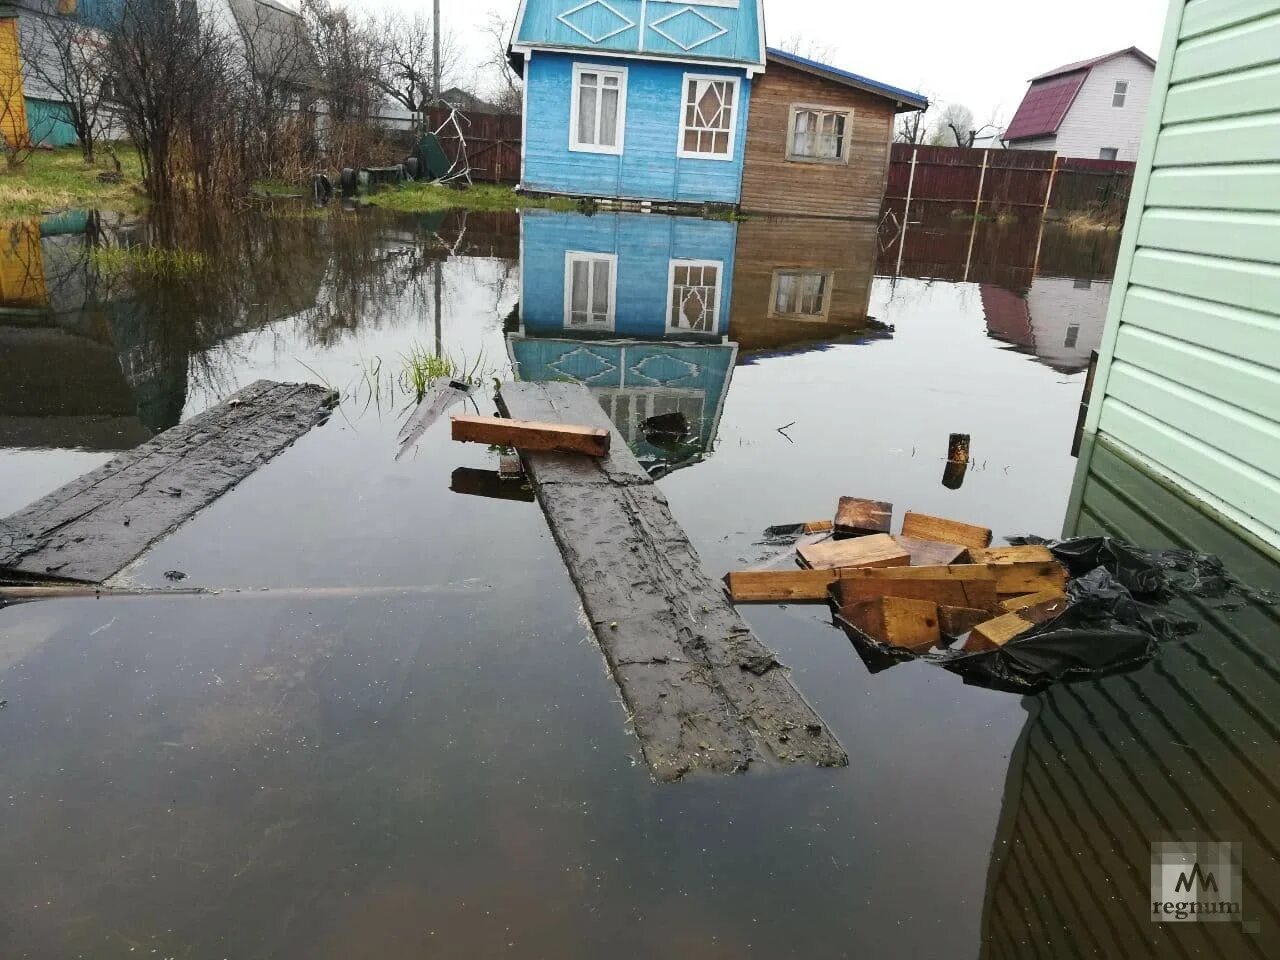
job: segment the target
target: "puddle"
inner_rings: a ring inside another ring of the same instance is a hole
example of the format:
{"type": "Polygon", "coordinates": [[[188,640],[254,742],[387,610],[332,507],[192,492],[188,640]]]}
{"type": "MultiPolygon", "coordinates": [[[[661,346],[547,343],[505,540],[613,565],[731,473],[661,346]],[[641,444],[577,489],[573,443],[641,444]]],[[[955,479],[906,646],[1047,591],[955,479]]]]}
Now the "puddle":
{"type": "MultiPolygon", "coordinates": [[[[152,226],[95,219],[3,232],[28,256],[0,317],[0,516],[257,379],[323,379],[345,392],[342,411],[153,549],[128,571],[127,583],[166,586],[165,571],[185,572],[184,587],[284,588],[278,595],[58,601],[0,611],[0,954],[11,956],[637,956],[746,957],[1124,955],[1271,955],[1276,935],[1277,692],[1274,616],[1263,608],[1193,611],[1207,627],[1137,673],[1024,699],[966,687],[944,672],[910,664],[873,678],[819,608],[748,607],[742,612],[851,754],[851,767],[653,785],[540,510],[533,502],[450,493],[455,469],[496,470],[490,450],[451,442],[439,422],[396,461],[407,395],[393,385],[369,390],[370,363],[392,371],[415,344],[535,378],[585,381],[653,475],[713,575],[774,552],[756,544],[765,525],[826,517],[841,494],[892,500],[897,507],[981,521],[1003,534],[1112,531],[1158,545],[1187,538],[1234,561],[1255,585],[1276,587],[1275,569],[1146,488],[1103,455],[1069,456],[1086,366],[1103,324],[1116,238],[993,224],[910,227],[761,221],[739,223],[603,214],[397,216],[374,210],[311,217],[285,211],[254,216],[210,243],[210,277],[103,279],[84,258],[86,246],[147,241],[152,226]],[[1245,844],[1246,912],[1263,924],[1259,933],[1158,927],[1146,915],[1149,843],[1187,832],[1245,844]],[[958,490],[942,485],[949,434],[971,433],[973,463],[958,490]],[[657,436],[646,420],[683,416],[684,432],[657,436]],[[393,588],[464,585],[423,595],[393,588]]],[[[487,383],[471,412],[494,411],[487,383]]]]}

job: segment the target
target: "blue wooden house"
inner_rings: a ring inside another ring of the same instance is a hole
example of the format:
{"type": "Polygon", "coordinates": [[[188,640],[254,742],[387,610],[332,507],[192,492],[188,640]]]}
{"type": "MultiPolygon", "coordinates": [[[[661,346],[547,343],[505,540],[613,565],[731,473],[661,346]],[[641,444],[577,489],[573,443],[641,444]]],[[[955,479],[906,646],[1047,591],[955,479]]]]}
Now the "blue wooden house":
{"type": "Polygon", "coordinates": [[[520,380],[573,380],[588,386],[638,457],[655,474],[700,460],[712,448],[737,355],[737,345],[727,340],[732,292],[737,223],[643,214],[579,214],[532,210],[522,213],[520,328],[508,336],[508,352],[520,380]],[[678,444],[656,444],[644,426],[652,417],[679,412],[691,427],[691,436],[678,444]]]}
{"type": "Polygon", "coordinates": [[[524,77],[522,187],[529,191],[662,202],[735,204],[739,202],[752,78],[766,67],[762,0],[703,0],[694,4],[659,0],[522,0],[513,32],[511,55],[513,66],[524,77]]]}

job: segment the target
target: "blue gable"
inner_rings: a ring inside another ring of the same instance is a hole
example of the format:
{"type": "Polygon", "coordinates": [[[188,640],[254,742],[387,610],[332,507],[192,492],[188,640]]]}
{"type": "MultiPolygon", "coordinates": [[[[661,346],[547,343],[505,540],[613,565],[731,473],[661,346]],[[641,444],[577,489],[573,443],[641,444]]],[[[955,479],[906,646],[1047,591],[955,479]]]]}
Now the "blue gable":
{"type": "Polygon", "coordinates": [[[707,0],[701,3],[667,2],[663,0],[523,0],[513,35],[513,51],[522,55],[537,49],[576,49],[691,61],[721,61],[763,69],[765,56],[762,0],[707,0]]]}
{"type": "Polygon", "coordinates": [[[734,272],[737,223],[696,218],[638,214],[581,214],[529,209],[522,213],[521,317],[524,331],[531,336],[583,335],[589,337],[624,336],[645,339],[719,340],[727,333],[734,272]],[[614,265],[608,269],[612,301],[605,321],[590,320],[575,329],[568,301],[572,259],[589,260],[593,254],[614,265]],[[716,286],[716,304],[698,330],[672,320],[672,301],[679,299],[682,276],[673,276],[673,267],[699,262],[715,272],[700,279],[716,286]]]}
{"type": "Polygon", "coordinates": [[[732,204],[739,202],[752,81],[739,68],[692,66],[677,63],[539,52],[527,63],[525,79],[526,116],[521,185],[525,190],[611,198],[699,203],[710,202],[732,204]],[[625,90],[620,153],[578,151],[571,147],[574,69],[589,69],[592,65],[625,71],[625,90]],[[681,130],[686,81],[688,75],[736,79],[737,103],[733,115],[732,153],[725,159],[680,156],[681,130]]]}

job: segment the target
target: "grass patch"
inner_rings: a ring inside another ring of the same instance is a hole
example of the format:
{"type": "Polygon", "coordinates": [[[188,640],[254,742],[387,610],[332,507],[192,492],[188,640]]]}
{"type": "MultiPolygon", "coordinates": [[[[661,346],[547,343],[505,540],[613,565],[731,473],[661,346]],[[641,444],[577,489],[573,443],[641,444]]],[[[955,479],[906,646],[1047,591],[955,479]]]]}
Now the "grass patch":
{"type": "Polygon", "coordinates": [[[569,211],[579,209],[576,201],[564,197],[538,198],[519,195],[510,187],[490,184],[477,184],[461,189],[430,183],[412,183],[402,187],[381,190],[370,195],[367,201],[371,205],[404,212],[437,212],[452,209],[464,209],[476,211],[506,211],[524,208],[545,208],[569,211]]]}
{"type": "Polygon", "coordinates": [[[126,275],[142,275],[160,278],[180,278],[192,275],[206,269],[209,260],[203,253],[150,247],[106,247],[91,249],[88,256],[91,263],[102,277],[108,278],[126,275]]]}
{"type": "Polygon", "coordinates": [[[0,216],[9,217],[30,216],[69,209],[87,207],[104,210],[135,211],[144,207],[146,202],[141,193],[141,170],[136,151],[124,145],[118,151],[123,168],[123,183],[102,183],[97,176],[104,171],[114,171],[114,165],[104,152],[93,166],[85,165],[78,147],[35,151],[19,168],[7,169],[0,162],[0,216]]]}
{"type": "Polygon", "coordinates": [[[1075,233],[1083,233],[1105,231],[1116,231],[1120,229],[1121,224],[1095,214],[1083,212],[1078,212],[1067,215],[1062,222],[1069,231],[1075,233]]]}

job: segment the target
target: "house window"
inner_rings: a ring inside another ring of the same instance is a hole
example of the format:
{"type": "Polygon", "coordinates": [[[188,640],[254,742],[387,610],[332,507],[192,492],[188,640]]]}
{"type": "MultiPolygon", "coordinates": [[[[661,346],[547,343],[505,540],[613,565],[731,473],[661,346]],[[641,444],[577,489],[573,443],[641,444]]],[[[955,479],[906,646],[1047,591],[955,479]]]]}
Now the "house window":
{"type": "Polygon", "coordinates": [[[1121,108],[1125,106],[1127,98],[1128,87],[1129,85],[1127,81],[1116,81],[1113,96],[1113,107],[1121,108]]]}
{"type": "Polygon", "coordinates": [[[716,334],[723,263],[716,261],[672,260],[670,266],[670,294],[667,333],[678,332],[716,334]]]}
{"type": "Polygon", "coordinates": [[[817,320],[825,320],[829,314],[831,293],[834,281],[833,272],[774,271],[769,310],[769,316],[817,320]]]}
{"type": "Polygon", "coordinates": [[[737,79],[686,75],[680,138],[677,153],[679,157],[729,160],[733,159],[734,131],[739,88],[737,79]]]}
{"type": "Polygon", "coordinates": [[[566,256],[565,285],[565,329],[595,330],[613,330],[615,322],[617,257],[611,254],[568,252],[566,256]]]}
{"type": "Polygon", "coordinates": [[[1076,290],[1089,290],[1092,286],[1092,279],[1076,279],[1073,285],[1076,290]]]}
{"type": "Polygon", "coordinates": [[[1077,346],[1080,329],[1080,325],[1072,325],[1068,327],[1064,341],[1064,348],[1073,349],[1077,346]]]}
{"type": "Polygon", "coordinates": [[[1109,160],[1113,161],[1118,159],[1118,148],[1110,147],[1100,148],[1099,158],[1103,160],[1109,160]]]}
{"type": "Polygon", "coordinates": [[[847,135],[852,124],[852,112],[802,105],[795,105],[791,109],[787,158],[791,160],[801,160],[825,162],[848,162],[848,146],[847,135]]]}
{"type": "Polygon", "coordinates": [[[577,151],[617,154],[622,154],[626,103],[627,72],[625,68],[602,68],[576,63],[573,69],[573,88],[571,102],[570,149],[577,151]]]}

